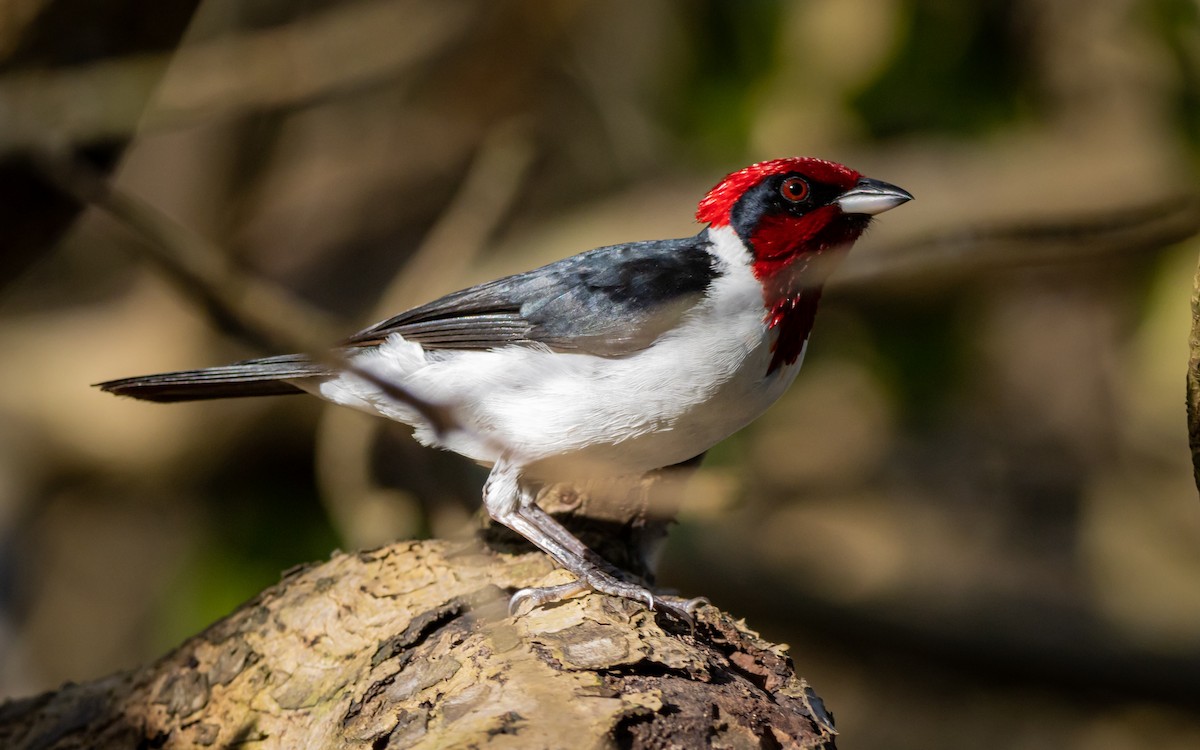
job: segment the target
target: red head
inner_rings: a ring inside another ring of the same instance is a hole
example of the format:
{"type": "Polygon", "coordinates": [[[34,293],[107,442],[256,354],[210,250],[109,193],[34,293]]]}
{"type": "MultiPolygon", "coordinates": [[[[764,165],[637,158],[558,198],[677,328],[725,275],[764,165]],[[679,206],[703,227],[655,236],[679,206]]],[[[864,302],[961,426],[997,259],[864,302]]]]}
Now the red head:
{"type": "Polygon", "coordinates": [[[711,190],[699,204],[697,219],[714,227],[731,227],[753,255],[752,271],[762,284],[769,327],[779,329],[770,370],[797,360],[809,332],[823,281],[834,263],[813,261],[832,251],[849,247],[864,231],[873,215],[912,199],[911,195],[898,187],[864,177],[848,167],[821,159],[796,157],[761,162],[732,173],[711,190]]]}
{"type": "Polygon", "coordinates": [[[754,274],[764,281],[782,271],[790,268],[795,261],[807,262],[828,250],[847,246],[855,241],[866,228],[872,215],[911,199],[911,195],[893,186],[866,178],[848,167],[821,159],[798,157],[760,162],[730,174],[708,193],[698,206],[697,219],[714,227],[730,226],[750,248],[754,258],[754,274]]]}

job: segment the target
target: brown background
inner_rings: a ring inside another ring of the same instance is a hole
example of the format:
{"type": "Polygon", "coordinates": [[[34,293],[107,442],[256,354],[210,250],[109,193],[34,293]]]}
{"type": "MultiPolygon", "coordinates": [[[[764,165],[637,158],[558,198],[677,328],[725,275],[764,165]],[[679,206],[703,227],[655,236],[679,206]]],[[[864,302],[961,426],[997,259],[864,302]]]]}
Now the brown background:
{"type": "Polygon", "coordinates": [[[754,426],[716,449],[695,483],[663,559],[663,583],[745,616],[769,638],[790,642],[799,668],[835,712],[844,747],[1196,747],[1200,742],[1200,507],[1191,475],[1183,403],[1196,207],[1173,199],[1194,194],[1200,142],[1200,19],[1189,0],[949,3],[932,0],[816,0],[804,3],[474,2],[82,2],[17,0],[0,11],[0,431],[0,696],[22,695],[147,661],[222,614],[297,563],[403,536],[460,534],[475,507],[483,470],[413,445],[403,430],[300,398],[166,407],[115,399],[87,387],[102,379],[249,357],[261,351],[154,268],[136,234],[92,210],[79,215],[40,181],[27,155],[69,146],[240,267],[327,312],[346,332],[448,290],[606,243],[692,234],[694,202],[724,173],[756,159],[795,154],[824,155],[911,190],[919,200],[881,218],[829,287],[803,374],[783,401],[754,426]]]}

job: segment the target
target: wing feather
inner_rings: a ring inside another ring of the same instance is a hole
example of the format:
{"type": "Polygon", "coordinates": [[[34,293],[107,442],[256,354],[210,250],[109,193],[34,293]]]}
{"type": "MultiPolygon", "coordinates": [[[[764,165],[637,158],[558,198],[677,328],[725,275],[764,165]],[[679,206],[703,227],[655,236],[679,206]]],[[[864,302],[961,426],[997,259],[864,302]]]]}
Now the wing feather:
{"type": "MultiPolygon", "coordinates": [[[[643,350],[668,331],[700,300],[719,271],[705,231],[693,238],[610,246],[569,258],[544,267],[463,290],[405,312],[362,331],[342,343],[349,350],[378,346],[395,333],[432,350],[478,350],[516,344],[537,344],[557,350],[615,357],[643,350]]],[[[120,379],[98,384],[105,391],[150,401],[176,401],[299,393],[294,381],[329,376],[330,369],[299,354],[264,358],[217,367],[120,379]]]]}
{"type": "Polygon", "coordinates": [[[484,349],[517,343],[540,344],[561,351],[582,351],[603,356],[620,356],[644,349],[677,324],[682,316],[701,299],[718,271],[705,232],[696,237],[604,247],[536,269],[457,292],[405,312],[362,331],[343,343],[349,347],[376,346],[396,333],[427,348],[484,349]]]}

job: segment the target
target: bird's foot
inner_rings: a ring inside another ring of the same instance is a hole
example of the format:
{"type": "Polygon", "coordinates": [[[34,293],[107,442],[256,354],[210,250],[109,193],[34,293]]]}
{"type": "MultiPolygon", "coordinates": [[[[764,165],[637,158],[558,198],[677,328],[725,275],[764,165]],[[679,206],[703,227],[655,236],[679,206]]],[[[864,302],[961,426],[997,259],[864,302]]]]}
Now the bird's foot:
{"type": "Polygon", "coordinates": [[[642,602],[650,609],[668,613],[694,630],[695,623],[693,612],[705,599],[686,600],[659,596],[641,586],[624,580],[606,570],[613,567],[597,555],[557,520],[538,507],[531,494],[520,486],[518,469],[505,461],[500,461],[495,465],[486,485],[484,495],[485,506],[492,518],[516,532],[547,554],[557,563],[577,577],[576,581],[549,587],[520,589],[510,600],[509,613],[516,614],[528,601],[530,609],[566,598],[589,589],[614,596],[642,602]]]}
{"type": "Polygon", "coordinates": [[[663,611],[685,624],[694,632],[695,626],[694,613],[699,606],[709,604],[706,598],[684,599],[680,597],[658,595],[641,586],[623,581],[599,570],[590,570],[583,578],[556,586],[525,588],[514,593],[509,604],[509,612],[513,615],[568,598],[588,590],[641,602],[653,611],[663,611]]]}

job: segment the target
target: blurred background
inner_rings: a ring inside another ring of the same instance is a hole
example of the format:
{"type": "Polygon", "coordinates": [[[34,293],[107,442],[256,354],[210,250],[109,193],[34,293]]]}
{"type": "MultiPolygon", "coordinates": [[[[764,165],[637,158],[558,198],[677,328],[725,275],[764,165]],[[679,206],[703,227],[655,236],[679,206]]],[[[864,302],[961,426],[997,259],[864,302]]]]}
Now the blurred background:
{"type": "Polygon", "coordinates": [[[918,200],[880,219],[828,287],[802,375],[784,399],[759,422],[715,449],[697,477],[664,554],[660,582],[740,615],[771,640],[790,642],[798,668],[836,714],[843,748],[1200,748],[1200,507],[1189,458],[1184,403],[1192,279],[1200,249],[1200,10],[1195,0],[858,0],[657,2],[361,0],[8,0],[0,17],[0,698],[23,695],[149,661],[274,581],[289,566],[401,537],[461,535],[476,507],[484,471],[455,456],[417,447],[402,428],[301,397],[163,406],[113,398],[88,386],[114,377],[201,366],[269,353],[160,261],[131,223],[67,199],[46,175],[47,164],[86,163],[142,202],[135,215],[169,220],[203,257],[300,298],[345,333],[456,288],[607,243],[694,234],[694,204],[725,173],[752,161],[786,155],[822,155],[911,190],[918,200]]]}

